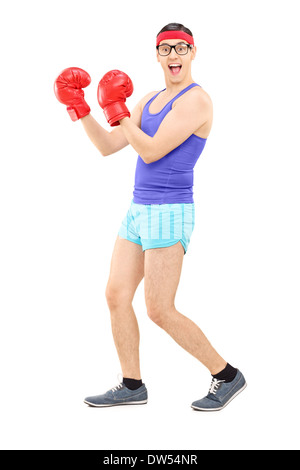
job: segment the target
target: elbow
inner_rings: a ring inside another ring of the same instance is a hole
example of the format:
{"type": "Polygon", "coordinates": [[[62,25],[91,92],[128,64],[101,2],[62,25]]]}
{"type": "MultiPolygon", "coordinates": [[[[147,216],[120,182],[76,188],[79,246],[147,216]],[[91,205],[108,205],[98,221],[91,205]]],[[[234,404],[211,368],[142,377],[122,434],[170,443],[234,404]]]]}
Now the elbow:
{"type": "Polygon", "coordinates": [[[98,150],[102,157],[105,157],[111,155],[111,152],[107,149],[97,147],[98,150]]]}
{"type": "Polygon", "coordinates": [[[155,162],[157,159],[158,161],[157,155],[153,152],[146,151],[142,153],[141,152],[140,156],[144,162],[145,164],[149,164],[155,162]]]}
{"type": "Polygon", "coordinates": [[[142,155],[140,155],[140,156],[144,162],[146,164],[150,164],[151,163],[150,159],[142,155]]]}
{"type": "Polygon", "coordinates": [[[148,153],[146,152],[139,152],[139,156],[143,161],[145,164],[149,164],[150,163],[150,159],[148,153]]]}
{"type": "Polygon", "coordinates": [[[145,164],[148,164],[153,163],[159,160],[164,156],[162,155],[155,154],[155,156],[152,154],[148,154],[150,155],[144,155],[142,156],[140,155],[145,164]]]}
{"type": "Polygon", "coordinates": [[[145,164],[149,164],[153,162],[154,157],[155,153],[154,147],[152,143],[148,142],[147,145],[144,145],[138,149],[136,149],[138,152],[140,157],[144,162],[145,164]]]}

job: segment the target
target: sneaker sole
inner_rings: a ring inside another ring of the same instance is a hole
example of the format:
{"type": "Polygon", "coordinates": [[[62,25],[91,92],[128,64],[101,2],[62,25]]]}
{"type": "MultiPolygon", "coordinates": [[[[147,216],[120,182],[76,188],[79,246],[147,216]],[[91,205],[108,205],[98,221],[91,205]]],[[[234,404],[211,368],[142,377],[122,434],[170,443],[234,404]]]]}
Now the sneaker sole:
{"type": "Polygon", "coordinates": [[[125,405],[139,405],[146,404],[147,402],[147,400],[141,401],[136,401],[120,403],[106,404],[94,404],[85,400],[84,399],[84,403],[85,403],[92,407],[107,407],[125,405]]]}
{"type": "Polygon", "coordinates": [[[247,387],[247,383],[245,383],[245,385],[232,396],[228,401],[228,402],[221,407],[219,408],[211,408],[213,409],[205,408],[201,408],[191,405],[192,408],[198,411],[209,412],[220,411],[222,410],[236,397],[247,387]]]}

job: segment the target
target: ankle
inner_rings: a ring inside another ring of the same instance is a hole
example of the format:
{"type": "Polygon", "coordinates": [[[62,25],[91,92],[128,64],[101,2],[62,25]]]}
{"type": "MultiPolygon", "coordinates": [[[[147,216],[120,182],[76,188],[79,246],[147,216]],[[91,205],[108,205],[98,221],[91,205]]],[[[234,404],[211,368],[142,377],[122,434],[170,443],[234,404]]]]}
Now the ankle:
{"type": "Polygon", "coordinates": [[[231,364],[227,363],[226,367],[218,373],[216,374],[212,374],[213,378],[223,381],[227,383],[228,383],[232,382],[235,378],[237,374],[238,370],[230,365],[231,364]]]}
{"type": "Polygon", "coordinates": [[[213,376],[219,373],[225,369],[227,365],[227,362],[223,360],[222,361],[215,365],[211,368],[209,370],[212,376],[213,376]]]}
{"type": "Polygon", "coordinates": [[[142,380],[140,379],[135,379],[131,378],[123,377],[123,382],[125,386],[131,390],[135,390],[141,387],[142,385],[142,380]]]}

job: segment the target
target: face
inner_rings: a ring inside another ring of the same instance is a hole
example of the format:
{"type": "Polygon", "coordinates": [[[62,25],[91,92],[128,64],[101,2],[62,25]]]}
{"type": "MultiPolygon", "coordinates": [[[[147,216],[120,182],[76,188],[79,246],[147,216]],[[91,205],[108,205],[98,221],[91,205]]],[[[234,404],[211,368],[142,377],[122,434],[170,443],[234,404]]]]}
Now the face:
{"type": "MultiPolygon", "coordinates": [[[[174,84],[183,81],[191,76],[191,64],[195,57],[196,51],[195,45],[192,49],[189,49],[186,55],[181,55],[177,53],[173,47],[171,52],[168,56],[163,56],[159,55],[157,50],[157,60],[161,65],[163,69],[165,75],[166,81],[174,84]]],[[[187,42],[181,39],[168,39],[161,42],[160,45],[165,44],[171,45],[184,44],[188,44],[187,42]]]]}

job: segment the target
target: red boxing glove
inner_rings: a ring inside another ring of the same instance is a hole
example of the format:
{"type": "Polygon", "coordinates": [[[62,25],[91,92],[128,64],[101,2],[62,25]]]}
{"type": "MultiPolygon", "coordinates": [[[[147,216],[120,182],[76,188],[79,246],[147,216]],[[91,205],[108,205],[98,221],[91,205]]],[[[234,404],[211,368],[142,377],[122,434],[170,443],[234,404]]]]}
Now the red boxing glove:
{"type": "Polygon", "coordinates": [[[75,67],[71,67],[63,70],[54,83],[54,91],[56,96],[59,101],[67,106],[67,110],[72,120],[75,121],[89,114],[91,109],[84,99],[84,93],[82,89],[89,85],[91,81],[91,79],[88,73],[82,69],[75,67]]]}
{"type": "Polygon", "coordinates": [[[131,79],[124,73],[118,70],[112,70],[104,75],[100,81],[98,87],[98,101],[110,126],[119,126],[119,120],[127,116],[130,117],[130,113],[125,104],[126,98],[130,96],[133,92],[133,85],[131,79]]]}

